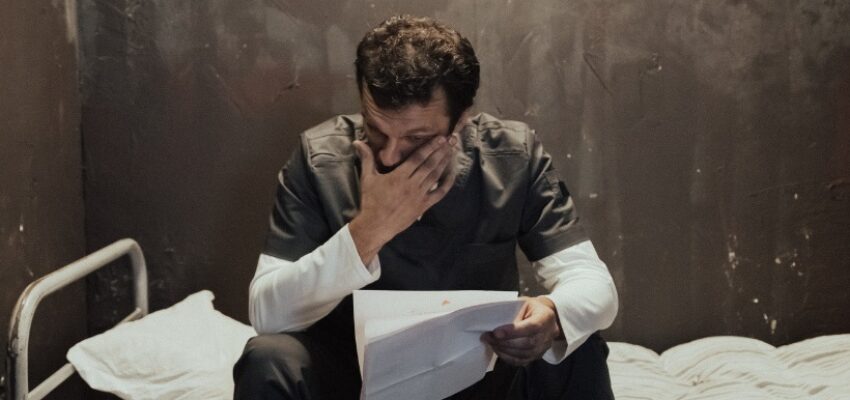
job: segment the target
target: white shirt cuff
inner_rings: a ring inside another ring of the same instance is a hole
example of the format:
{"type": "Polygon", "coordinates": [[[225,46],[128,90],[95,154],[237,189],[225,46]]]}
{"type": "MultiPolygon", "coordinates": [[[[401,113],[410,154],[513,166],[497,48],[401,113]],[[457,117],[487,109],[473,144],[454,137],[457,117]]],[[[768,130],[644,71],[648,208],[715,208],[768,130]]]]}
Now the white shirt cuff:
{"type": "Polygon", "coordinates": [[[547,296],[555,305],[563,335],[566,340],[557,340],[543,356],[544,360],[551,364],[558,364],[585,342],[590,335],[611,325],[617,313],[618,305],[618,297],[613,280],[605,264],[599,258],[590,241],[584,241],[534,263],[539,281],[551,292],[547,296]]]}

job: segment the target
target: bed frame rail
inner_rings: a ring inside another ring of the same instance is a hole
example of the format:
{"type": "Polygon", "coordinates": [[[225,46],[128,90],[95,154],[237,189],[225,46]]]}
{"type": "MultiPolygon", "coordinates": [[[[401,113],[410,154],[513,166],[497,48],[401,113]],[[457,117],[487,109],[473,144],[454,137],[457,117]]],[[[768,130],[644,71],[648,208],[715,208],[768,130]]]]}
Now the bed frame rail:
{"type": "Polygon", "coordinates": [[[71,364],[67,363],[47,378],[34,389],[29,392],[28,362],[28,351],[31,326],[36,308],[43,298],[60,289],[107,265],[125,255],[129,255],[132,266],[134,287],[135,309],[118,324],[144,317],[148,312],[147,271],[143,254],[137,242],[131,239],[122,239],[38,279],[27,286],[16,303],[11,319],[8,337],[7,370],[7,395],[10,400],[40,400],[76,372],[71,364]]]}

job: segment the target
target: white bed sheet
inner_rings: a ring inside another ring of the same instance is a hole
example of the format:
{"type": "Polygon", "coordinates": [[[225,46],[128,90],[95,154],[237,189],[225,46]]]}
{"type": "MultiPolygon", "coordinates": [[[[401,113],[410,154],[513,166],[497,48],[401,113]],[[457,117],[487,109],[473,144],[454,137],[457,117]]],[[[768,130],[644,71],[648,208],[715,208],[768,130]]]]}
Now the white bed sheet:
{"type": "Polygon", "coordinates": [[[679,399],[721,400],[770,399],[850,399],[850,334],[819,337],[780,347],[775,347],[755,339],[740,337],[709,337],[673,347],[660,355],[646,348],[632,344],[616,342],[608,343],[611,350],[608,361],[615,397],[619,400],[651,399],[656,400],[679,399]]]}

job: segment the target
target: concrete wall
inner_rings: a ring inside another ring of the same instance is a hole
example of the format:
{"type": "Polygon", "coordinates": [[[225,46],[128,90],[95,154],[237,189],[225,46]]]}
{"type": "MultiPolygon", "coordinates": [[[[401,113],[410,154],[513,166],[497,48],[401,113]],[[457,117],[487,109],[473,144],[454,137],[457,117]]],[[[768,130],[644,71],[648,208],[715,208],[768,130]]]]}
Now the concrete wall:
{"type": "MultiPolygon", "coordinates": [[[[18,296],[30,282],[82,256],[85,250],[80,137],[79,133],[80,111],[75,10],[74,1],[12,0],[3,3],[0,19],[0,295],[0,348],[6,351],[9,318],[18,296]]],[[[32,387],[64,363],[65,350],[86,335],[85,286],[80,283],[59,291],[42,303],[34,321],[30,358],[32,387]]],[[[81,393],[81,381],[66,385],[50,398],[77,398],[81,393]]],[[[0,373],[6,375],[5,361],[0,368],[0,373]]]]}
{"type": "MultiPolygon", "coordinates": [[[[86,228],[90,251],[122,236],[136,237],[148,254],[153,308],[164,307],[199,289],[212,289],[223,312],[246,321],[247,289],[264,235],[277,171],[289,155],[298,132],[334,114],[359,110],[352,66],[354,47],[365,30],[392,14],[403,12],[435,16],[456,27],[473,41],[482,62],[483,83],[476,107],[500,116],[524,120],[537,128],[572,191],[599,252],[608,263],[621,292],[621,313],[607,337],[662,349],[684,341],[713,334],[749,335],[777,344],[850,329],[850,156],[850,4],[836,1],[619,1],[377,1],[293,2],[288,1],[84,0],[80,6],[83,86],[82,114],[86,175],[86,228]]],[[[104,326],[119,302],[128,303],[126,275],[106,271],[90,283],[91,325],[104,326]]]]}

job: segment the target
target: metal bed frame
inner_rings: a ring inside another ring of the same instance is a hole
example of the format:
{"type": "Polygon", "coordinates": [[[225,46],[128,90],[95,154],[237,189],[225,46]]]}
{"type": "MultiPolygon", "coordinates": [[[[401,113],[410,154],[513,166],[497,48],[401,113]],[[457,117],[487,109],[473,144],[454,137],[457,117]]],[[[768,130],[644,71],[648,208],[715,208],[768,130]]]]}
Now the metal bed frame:
{"type": "Polygon", "coordinates": [[[52,374],[31,391],[29,389],[28,362],[29,336],[35,310],[43,298],[128,254],[132,265],[134,288],[135,309],[118,324],[142,318],[148,313],[147,275],[145,259],[138,243],[132,239],[122,239],[38,279],[27,286],[16,303],[11,319],[8,337],[7,370],[7,397],[11,400],[38,400],[43,398],[76,372],[71,364],[67,363],[52,374]]]}

